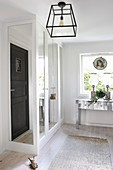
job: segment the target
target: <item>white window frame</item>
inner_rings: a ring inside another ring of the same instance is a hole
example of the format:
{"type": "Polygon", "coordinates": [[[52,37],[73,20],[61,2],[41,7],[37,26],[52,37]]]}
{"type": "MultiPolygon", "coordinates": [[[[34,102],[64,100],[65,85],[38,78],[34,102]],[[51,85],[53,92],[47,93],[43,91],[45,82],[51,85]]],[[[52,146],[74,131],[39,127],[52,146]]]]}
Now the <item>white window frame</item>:
{"type": "Polygon", "coordinates": [[[101,55],[113,55],[113,52],[100,52],[96,53],[81,53],[80,56],[80,74],[79,87],[80,87],[79,92],[80,96],[87,97],[91,96],[90,95],[90,92],[86,92],[84,89],[84,81],[83,68],[82,57],[85,56],[92,56],[96,55],[94,56],[98,55],[96,56],[101,55]]]}

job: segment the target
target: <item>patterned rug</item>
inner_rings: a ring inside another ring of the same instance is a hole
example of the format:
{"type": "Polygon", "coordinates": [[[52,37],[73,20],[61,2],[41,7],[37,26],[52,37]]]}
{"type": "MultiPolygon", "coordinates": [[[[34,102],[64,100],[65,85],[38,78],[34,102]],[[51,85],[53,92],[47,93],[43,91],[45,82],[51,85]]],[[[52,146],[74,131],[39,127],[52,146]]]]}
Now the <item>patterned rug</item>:
{"type": "Polygon", "coordinates": [[[103,139],[90,137],[74,136],[68,136],[65,141],[63,145],[58,153],[52,162],[48,170],[112,170],[111,160],[110,155],[109,147],[107,139],[103,139]]]}

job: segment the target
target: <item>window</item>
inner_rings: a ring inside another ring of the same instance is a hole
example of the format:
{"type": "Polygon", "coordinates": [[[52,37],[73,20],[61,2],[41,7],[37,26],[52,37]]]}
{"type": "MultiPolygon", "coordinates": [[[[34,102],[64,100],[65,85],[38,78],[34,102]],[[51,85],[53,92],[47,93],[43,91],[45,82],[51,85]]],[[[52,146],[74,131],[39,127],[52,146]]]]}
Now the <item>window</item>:
{"type": "Polygon", "coordinates": [[[81,73],[80,83],[81,87],[80,88],[80,92],[83,94],[88,94],[92,89],[92,85],[95,85],[95,89],[99,89],[106,88],[106,85],[109,85],[109,90],[112,91],[113,91],[113,53],[106,53],[106,54],[101,53],[99,54],[82,54],[81,57],[81,73]],[[99,58],[100,57],[104,58],[107,62],[107,65],[105,69],[99,70],[94,67],[93,63],[95,59],[99,58]]]}

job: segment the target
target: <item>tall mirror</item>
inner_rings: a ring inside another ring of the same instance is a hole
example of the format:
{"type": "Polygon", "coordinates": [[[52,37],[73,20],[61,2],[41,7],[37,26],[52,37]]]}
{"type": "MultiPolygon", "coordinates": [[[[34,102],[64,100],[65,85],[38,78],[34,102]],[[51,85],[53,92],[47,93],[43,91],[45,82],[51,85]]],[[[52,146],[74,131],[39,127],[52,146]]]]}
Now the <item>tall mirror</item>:
{"type": "Polygon", "coordinates": [[[29,144],[33,144],[33,130],[32,109],[32,65],[31,61],[32,55],[32,24],[24,24],[26,25],[21,25],[13,26],[9,27],[9,38],[10,58],[10,95],[11,103],[10,101],[11,106],[10,125],[10,140],[14,141],[15,142],[19,142],[29,144]]]}
{"type": "Polygon", "coordinates": [[[48,72],[49,82],[48,80],[49,88],[49,129],[50,129],[55,126],[55,125],[58,121],[58,46],[52,39],[48,38],[48,72]]]}
{"type": "Polygon", "coordinates": [[[45,134],[45,32],[44,32],[42,27],[41,27],[39,28],[38,29],[39,33],[38,40],[38,50],[39,48],[38,55],[38,76],[39,74],[38,81],[39,85],[38,83],[39,90],[38,88],[39,92],[39,129],[40,127],[39,131],[40,137],[41,139],[45,134]]]}
{"type": "Polygon", "coordinates": [[[62,109],[63,103],[63,91],[62,86],[63,88],[63,81],[62,83],[63,79],[63,70],[62,65],[63,67],[62,56],[62,47],[59,47],[59,52],[60,58],[59,56],[60,64],[60,118],[63,119],[63,107],[62,109]]]}

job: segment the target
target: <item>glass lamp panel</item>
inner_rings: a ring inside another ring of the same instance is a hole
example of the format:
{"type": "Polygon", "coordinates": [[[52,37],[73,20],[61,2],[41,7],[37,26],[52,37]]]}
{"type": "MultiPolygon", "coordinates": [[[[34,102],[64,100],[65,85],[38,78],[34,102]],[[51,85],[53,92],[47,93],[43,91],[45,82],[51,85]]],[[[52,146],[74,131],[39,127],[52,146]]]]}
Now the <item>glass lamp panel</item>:
{"type": "MultiPolygon", "coordinates": [[[[61,8],[57,6],[55,6],[54,9],[54,13],[57,14],[61,14],[61,8]]],[[[70,13],[70,9],[69,4],[67,8],[67,6],[63,8],[63,14],[69,13],[68,14],[70,13]]]]}
{"type": "Polygon", "coordinates": [[[70,9],[70,4],[66,4],[67,5],[63,8],[67,9],[70,9]]]}
{"type": "Polygon", "coordinates": [[[52,26],[51,28],[47,28],[48,31],[50,35],[51,35],[52,26]]]}
{"type": "Polygon", "coordinates": [[[54,4],[53,7],[54,11],[56,11],[60,9],[62,9],[57,5],[55,6],[54,4]]]}
{"type": "Polygon", "coordinates": [[[49,18],[48,26],[52,26],[53,20],[54,15],[52,13],[49,18]]]}
{"type": "Polygon", "coordinates": [[[53,31],[53,36],[74,36],[74,34],[73,27],[56,27],[58,28],[54,28],[53,31]]]}
{"type": "Polygon", "coordinates": [[[54,13],[57,14],[61,14],[61,8],[57,6],[54,6],[54,13]]]}
{"type": "MultiPolygon", "coordinates": [[[[70,25],[71,27],[72,23],[71,16],[69,15],[64,15],[63,17],[64,27],[66,25],[70,25]]],[[[56,15],[55,18],[54,22],[54,26],[59,26],[60,22],[61,15],[60,17],[60,15],[56,15]]]]}
{"type": "Polygon", "coordinates": [[[65,21],[64,19],[64,25],[73,25],[71,18],[71,16],[69,15],[65,15],[65,19],[64,17],[65,21]]]}
{"type": "Polygon", "coordinates": [[[74,26],[75,34],[77,31],[77,26],[74,26]]]}
{"type": "Polygon", "coordinates": [[[75,21],[74,15],[71,13],[72,23],[75,24],[76,24],[75,21]]]}
{"type": "MultiPolygon", "coordinates": [[[[60,15],[56,15],[55,18],[54,22],[54,26],[59,26],[60,24],[60,20],[61,16],[60,15]]],[[[63,20],[64,22],[64,17],[63,20]]]]}
{"type": "Polygon", "coordinates": [[[64,7],[63,14],[70,14],[70,9],[68,9],[70,8],[66,9],[64,7]]]}

